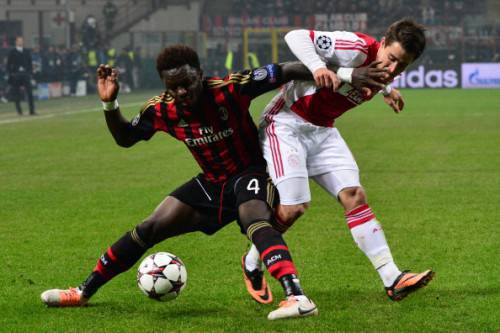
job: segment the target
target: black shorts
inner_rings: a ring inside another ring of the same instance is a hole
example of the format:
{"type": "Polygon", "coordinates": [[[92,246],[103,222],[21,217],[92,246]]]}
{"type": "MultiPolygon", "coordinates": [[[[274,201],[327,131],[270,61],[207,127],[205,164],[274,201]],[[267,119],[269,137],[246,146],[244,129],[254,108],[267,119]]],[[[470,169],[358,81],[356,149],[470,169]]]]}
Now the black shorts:
{"type": "Polygon", "coordinates": [[[172,192],[170,195],[195,209],[206,217],[206,221],[200,230],[206,234],[213,234],[231,222],[238,219],[238,207],[243,203],[255,199],[266,202],[270,207],[274,207],[279,201],[278,194],[267,173],[263,167],[250,168],[241,173],[234,176],[223,183],[213,183],[206,180],[201,174],[189,181],[172,192]]]}

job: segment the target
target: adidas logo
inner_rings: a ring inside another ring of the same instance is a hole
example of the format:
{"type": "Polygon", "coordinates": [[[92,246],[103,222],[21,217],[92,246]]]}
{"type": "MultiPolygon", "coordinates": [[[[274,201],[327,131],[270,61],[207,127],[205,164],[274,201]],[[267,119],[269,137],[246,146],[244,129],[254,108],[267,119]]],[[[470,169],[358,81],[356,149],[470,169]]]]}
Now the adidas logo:
{"type": "Polygon", "coordinates": [[[177,125],[179,127],[187,127],[189,126],[184,119],[181,118],[177,125]]]}

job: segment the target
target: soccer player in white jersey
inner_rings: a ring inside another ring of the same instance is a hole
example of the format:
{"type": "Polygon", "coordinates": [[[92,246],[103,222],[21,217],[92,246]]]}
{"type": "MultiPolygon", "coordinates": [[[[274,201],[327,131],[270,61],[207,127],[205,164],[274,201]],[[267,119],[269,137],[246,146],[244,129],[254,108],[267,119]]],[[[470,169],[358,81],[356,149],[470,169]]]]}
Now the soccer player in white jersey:
{"type": "MultiPolygon", "coordinates": [[[[321,31],[293,30],[284,37],[292,52],[313,72],[315,81],[290,81],[267,106],[262,116],[260,126],[263,149],[271,177],[278,189],[281,203],[277,208],[278,225],[283,233],[307,210],[311,197],[308,178],[312,178],[331,195],[338,199],[345,211],[346,222],[356,243],[369,259],[379,274],[389,298],[395,301],[401,300],[411,292],[427,284],[433,277],[433,270],[427,270],[421,273],[402,272],[395,263],[380,224],[369,206],[359,179],[359,169],[347,145],[334,125],[335,120],[345,112],[373,98],[376,92],[381,90],[385,100],[397,113],[403,109],[404,102],[400,93],[389,86],[393,79],[421,55],[425,47],[424,27],[406,19],[395,22],[389,27],[380,43],[366,34],[341,31],[325,32],[321,31]],[[367,89],[352,86],[352,69],[367,66],[385,70],[377,84],[367,89]],[[338,66],[337,74],[326,67],[338,66]]],[[[258,250],[253,246],[242,259],[242,263],[247,290],[255,300],[261,303],[269,303],[271,292],[262,274],[258,250]],[[267,295],[265,299],[258,295],[267,295]]]]}

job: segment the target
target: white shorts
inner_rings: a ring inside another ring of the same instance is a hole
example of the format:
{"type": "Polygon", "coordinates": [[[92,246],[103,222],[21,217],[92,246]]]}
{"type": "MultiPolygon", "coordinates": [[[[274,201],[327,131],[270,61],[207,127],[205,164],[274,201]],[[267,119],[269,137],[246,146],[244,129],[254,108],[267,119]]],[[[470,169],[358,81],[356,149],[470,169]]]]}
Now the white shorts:
{"type": "Polygon", "coordinates": [[[265,109],[260,121],[259,132],[264,155],[268,165],[269,173],[280,194],[280,203],[289,205],[309,202],[311,197],[307,179],[311,177],[333,196],[337,196],[342,189],[347,187],[360,186],[359,177],[359,169],[353,156],[347,145],[336,128],[316,126],[306,121],[287,108],[279,93],[265,109]]]}

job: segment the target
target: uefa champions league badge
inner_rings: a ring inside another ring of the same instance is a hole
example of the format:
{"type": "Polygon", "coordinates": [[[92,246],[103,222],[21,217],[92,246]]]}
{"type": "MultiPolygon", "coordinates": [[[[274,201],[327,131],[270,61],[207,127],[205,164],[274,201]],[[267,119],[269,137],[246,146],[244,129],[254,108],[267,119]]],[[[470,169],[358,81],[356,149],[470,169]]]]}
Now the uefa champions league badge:
{"type": "Polygon", "coordinates": [[[267,76],[268,73],[267,72],[265,68],[259,68],[253,71],[253,78],[255,81],[259,81],[264,80],[267,76]]]}
{"type": "Polygon", "coordinates": [[[328,50],[332,45],[332,41],[330,37],[324,35],[320,35],[317,39],[316,41],[316,45],[317,45],[319,49],[326,50],[328,50]]]}

